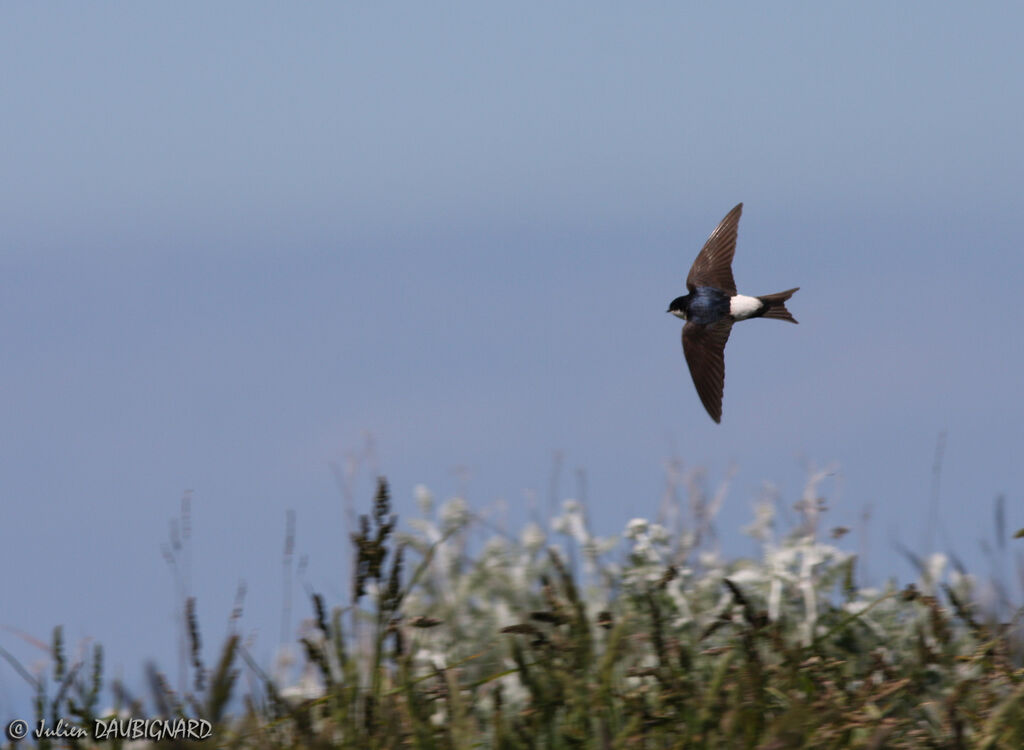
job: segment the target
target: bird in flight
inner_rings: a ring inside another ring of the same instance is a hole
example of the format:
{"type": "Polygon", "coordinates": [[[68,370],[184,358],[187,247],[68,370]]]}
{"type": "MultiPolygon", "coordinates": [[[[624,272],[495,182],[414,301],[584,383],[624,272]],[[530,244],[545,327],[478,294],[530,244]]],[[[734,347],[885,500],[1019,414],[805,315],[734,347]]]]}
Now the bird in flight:
{"type": "Polygon", "coordinates": [[[738,226],[743,206],[741,202],[725,216],[711,234],[692,265],[686,282],[688,294],[672,300],[667,311],[687,321],[682,329],[682,344],[685,358],[702,404],[715,422],[720,424],[724,383],[724,350],[734,322],[756,317],[772,318],[797,323],[785,306],[786,302],[800,287],[773,294],[754,297],[737,294],[731,267],[736,245],[738,226]]]}

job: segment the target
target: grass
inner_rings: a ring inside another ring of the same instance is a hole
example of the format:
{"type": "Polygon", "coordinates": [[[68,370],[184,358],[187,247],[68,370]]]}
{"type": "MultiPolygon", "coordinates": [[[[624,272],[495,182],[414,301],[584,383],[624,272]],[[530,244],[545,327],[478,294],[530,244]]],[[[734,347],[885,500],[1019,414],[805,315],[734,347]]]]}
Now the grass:
{"type": "MultiPolygon", "coordinates": [[[[497,532],[470,557],[468,533],[481,527],[462,501],[450,501],[435,514],[429,494],[419,493],[424,515],[400,533],[386,482],[381,479],[369,515],[361,516],[351,539],[354,555],[351,603],[332,607],[314,593],[301,639],[302,677],[287,684],[271,678],[254,662],[236,633],[228,637],[212,670],[203,665],[195,600],[184,598],[189,689],[177,694],[160,671],[148,669],[149,702],[135,698],[113,682],[114,705],[100,712],[104,654],[98,645],[87,658],[68,663],[60,628],[54,632],[52,681],[30,675],[5,652],[1,653],[35,686],[37,717],[89,727],[95,718],[120,715],[199,719],[210,722],[217,747],[260,748],[780,748],[1024,748],[1024,609],[1011,610],[1001,623],[974,605],[976,582],[939,556],[920,563],[921,580],[904,588],[867,589],[856,585],[856,557],[817,538],[822,508],[811,485],[792,533],[777,534],[772,503],[763,503],[748,531],[762,546],[759,560],[723,560],[710,545],[715,501],[693,495],[690,524],[675,531],[637,518],[625,529],[626,555],[614,555],[624,540],[591,535],[583,506],[570,500],[552,526],[563,533],[560,547],[532,524],[516,540],[497,532]],[[253,687],[240,688],[242,672],[253,687]]],[[[89,746],[89,740],[63,741],[72,746],[89,746]]]]}

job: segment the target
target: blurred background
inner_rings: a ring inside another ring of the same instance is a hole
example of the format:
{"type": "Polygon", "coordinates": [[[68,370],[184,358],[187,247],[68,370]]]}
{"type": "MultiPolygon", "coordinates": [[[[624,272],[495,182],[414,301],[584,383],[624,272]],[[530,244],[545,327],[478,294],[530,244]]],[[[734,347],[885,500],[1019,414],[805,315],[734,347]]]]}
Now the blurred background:
{"type": "MultiPolygon", "coordinates": [[[[104,643],[110,676],[138,682],[146,658],[174,667],[181,582],[194,593],[209,648],[219,645],[241,580],[248,586],[241,629],[266,661],[309,609],[305,588],[324,592],[329,605],[349,602],[347,500],[368,511],[376,473],[388,476],[403,521],[415,515],[414,488],[423,483],[441,500],[458,495],[515,534],[528,519],[545,522],[566,497],[583,498],[595,532],[616,535],[630,518],[656,516],[671,472],[703,470],[708,491],[730,481],[718,524],[727,554],[750,554],[755,546],[739,532],[765,492],[792,506],[811,472],[825,472],[826,524],[854,530],[841,544],[866,552],[861,582],[876,585],[915,574],[902,549],[953,553],[981,576],[1012,566],[996,545],[996,497],[1004,497],[1005,528],[1024,527],[1024,427],[1020,199],[1024,183],[1021,6],[957,8],[926,3],[834,5],[543,3],[502,7],[464,3],[375,5],[230,3],[4,4],[0,12],[0,483],[1,647],[31,670],[44,663],[52,626],[62,624],[69,644],[104,643]],[[801,325],[756,320],[737,327],[729,343],[723,424],[714,425],[701,407],[682,358],[679,320],[664,313],[710,230],[737,201],[745,202],[734,269],[740,292],[756,295],[801,286],[789,306],[801,325]],[[293,613],[284,607],[282,562],[288,511],[294,511],[293,613]],[[172,525],[188,492],[192,538],[175,552],[172,525]]],[[[28,706],[28,684],[0,661],[0,719],[28,706]]]]}

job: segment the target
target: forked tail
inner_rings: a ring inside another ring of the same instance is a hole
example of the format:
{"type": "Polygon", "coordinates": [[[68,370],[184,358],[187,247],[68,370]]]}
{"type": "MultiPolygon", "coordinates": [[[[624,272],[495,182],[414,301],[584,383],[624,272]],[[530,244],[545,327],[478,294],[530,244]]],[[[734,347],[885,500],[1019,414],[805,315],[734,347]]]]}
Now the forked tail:
{"type": "Polygon", "coordinates": [[[786,308],[785,303],[800,287],[796,287],[782,292],[761,296],[757,298],[765,305],[764,310],[760,314],[761,317],[785,320],[796,324],[798,322],[786,308]]]}

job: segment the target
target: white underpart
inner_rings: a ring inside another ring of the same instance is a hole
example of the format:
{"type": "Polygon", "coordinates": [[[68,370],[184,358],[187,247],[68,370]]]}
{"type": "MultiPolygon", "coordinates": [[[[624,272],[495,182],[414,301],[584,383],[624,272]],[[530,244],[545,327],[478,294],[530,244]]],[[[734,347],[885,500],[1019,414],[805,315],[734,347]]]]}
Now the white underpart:
{"type": "Polygon", "coordinates": [[[737,294],[730,298],[730,315],[736,320],[742,320],[750,317],[762,309],[763,303],[755,297],[746,296],[737,294]]]}

